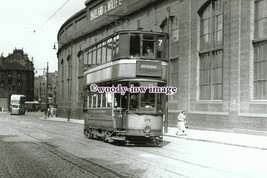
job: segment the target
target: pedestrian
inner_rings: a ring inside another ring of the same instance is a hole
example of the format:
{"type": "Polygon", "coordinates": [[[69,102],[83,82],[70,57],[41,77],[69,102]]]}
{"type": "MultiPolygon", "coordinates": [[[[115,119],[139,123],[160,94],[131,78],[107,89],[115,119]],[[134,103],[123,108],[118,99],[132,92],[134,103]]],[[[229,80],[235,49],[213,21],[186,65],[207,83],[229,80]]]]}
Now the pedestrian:
{"type": "Polygon", "coordinates": [[[56,118],[57,116],[57,109],[58,108],[54,107],[54,112],[53,114],[56,118]]]}
{"type": "Polygon", "coordinates": [[[53,117],[54,115],[54,107],[52,105],[50,108],[50,116],[53,117]]]}
{"type": "Polygon", "coordinates": [[[48,106],[47,111],[47,116],[48,118],[51,114],[51,110],[50,106],[48,106]]]}
{"type": "Polygon", "coordinates": [[[176,134],[177,136],[182,135],[186,135],[185,120],[186,118],[185,111],[183,111],[178,115],[177,120],[177,129],[178,129],[176,134]]]}

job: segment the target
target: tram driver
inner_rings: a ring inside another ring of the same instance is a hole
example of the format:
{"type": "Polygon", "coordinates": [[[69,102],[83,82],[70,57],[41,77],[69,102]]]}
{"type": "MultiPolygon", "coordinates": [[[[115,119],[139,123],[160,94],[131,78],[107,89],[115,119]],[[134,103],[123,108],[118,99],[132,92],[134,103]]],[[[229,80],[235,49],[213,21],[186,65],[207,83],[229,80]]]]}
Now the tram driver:
{"type": "Polygon", "coordinates": [[[153,57],[154,55],[152,50],[150,46],[148,46],[147,45],[146,50],[144,55],[149,57],[153,57]]]}

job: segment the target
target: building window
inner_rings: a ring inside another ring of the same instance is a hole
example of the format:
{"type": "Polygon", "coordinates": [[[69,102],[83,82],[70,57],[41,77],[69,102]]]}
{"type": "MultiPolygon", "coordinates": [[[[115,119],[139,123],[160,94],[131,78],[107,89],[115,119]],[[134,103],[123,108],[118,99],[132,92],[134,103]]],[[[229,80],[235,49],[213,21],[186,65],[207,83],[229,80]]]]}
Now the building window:
{"type": "Polygon", "coordinates": [[[266,12],[267,4],[267,0],[256,0],[255,3],[255,17],[254,21],[255,25],[255,29],[254,38],[258,40],[254,43],[254,72],[253,85],[254,83],[253,98],[256,100],[267,100],[267,10],[266,12]]]}
{"type": "Polygon", "coordinates": [[[199,64],[199,100],[222,100],[222,92],[223,82],[222,78],[223,70],[223,13],[223,0],[215,0],[207,2],[200,12],[200,46],[199,59],[200,57],[199,64]]]}
{"type": "Polygon", "coordinates": [[[254,99],[261,100],[267,100],[267,41],[263,41],[265,42],[261,42],[254,44],[254,86],[254,99]]]}
{"type": "Polygon", "coordinates": [[[179,45],[178,41],[179,43],[179,34],[178,23],[178,19],[177,17],[173,17],[171,21],[171,58],[173,57],[177,57],[178,55],[179,50],[179,46],[177,45],[179,45]]]}
{"type": "Polygon", "coordinates": [[[267,0],[256,0],[255,3],[255,38],[266,38],[267,36],[267,10],[266,12],[267,6],[267,0]]]}

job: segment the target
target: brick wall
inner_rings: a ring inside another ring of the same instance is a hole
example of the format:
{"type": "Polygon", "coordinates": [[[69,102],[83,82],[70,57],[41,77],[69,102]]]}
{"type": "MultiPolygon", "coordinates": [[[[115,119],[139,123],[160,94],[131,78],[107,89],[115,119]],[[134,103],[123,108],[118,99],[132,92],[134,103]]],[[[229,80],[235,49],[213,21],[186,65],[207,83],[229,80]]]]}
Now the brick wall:
{"type": "MultiPolygon", "coordinates": [[[[179,46],[178,65],[179,76],[177,80],[179,84],[176,101],[169,98],[168,109],[168,122],[169,126],[176,126],[176,117],[181,110],[187,111],[188,122],[191,126],[204,129],[208,128],[226,130],[246,129],[249,130],[266,130],[267,126],[267,101],[254,101],[252,97],[253,89],[253,33],[254,1],[230,0],[224,0],[223,43],[223,97],[222,101],[198,101],[198,95],[199,89],[198,85],[199,75],[199,45],[200,23],[198,12],[200,9],[208,0],[167,0],[164,1],[157,1],[148,6],[140,8],[120,19],[120,23],[112,23],[79,38],[74,43],[70,43],[60,50],[59,63],[63,58],[64,62],[64,66],[63,70],[67,70],[67,57],[71,55],[73,63],[73,80],[71,99],[71,117],[80,117],[79,102],[77,99],[77,72],[78,68],[77,61],[77,54],[84,44],[88,46],[96,42],[113,33],[117,30],[127,29],[136,30],[139,26],[145,31],[161,31],[160,25],[169,15],[178,17],[179,29],[179,46]]],[[[56,100],[63,104],[59,108],[59,114],[63,117],[67,117],[68,109],[64,104],[70,102],[67,96],[67,81],[61,75],[61,80],[64,80],[65,96],[56,100]]],[[[90,30],[87,22],[79,23],[79,27],[83,25],[88,25],[84,29],[84,34],[90,30]]],[[[68,41],[70,37],[76,36],[70,34],[64,41],[68,41]]],[[[59,65],[59,76],[62,69],[59,65]]],[[[81,16],[86,15],[81,12],[81,16]]],[[[58,93],[61,93],[62,88],[58,93]]]]}

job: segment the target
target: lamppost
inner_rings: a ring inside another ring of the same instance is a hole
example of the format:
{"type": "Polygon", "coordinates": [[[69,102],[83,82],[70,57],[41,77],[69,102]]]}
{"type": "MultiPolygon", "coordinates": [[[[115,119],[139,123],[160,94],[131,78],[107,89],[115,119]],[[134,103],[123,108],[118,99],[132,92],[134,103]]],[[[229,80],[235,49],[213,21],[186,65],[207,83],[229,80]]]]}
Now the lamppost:
{"type": "Polygon", "coordinates": [[[53,50],[57,50],[56,44],[58,44],[58,48],[61,48],[59,47],[63,45],[65,44],[60,42],[55,42],[53,46],[53,50]],[[60,46],[59,46],[59,45],[60,45],[60,46]]]}

